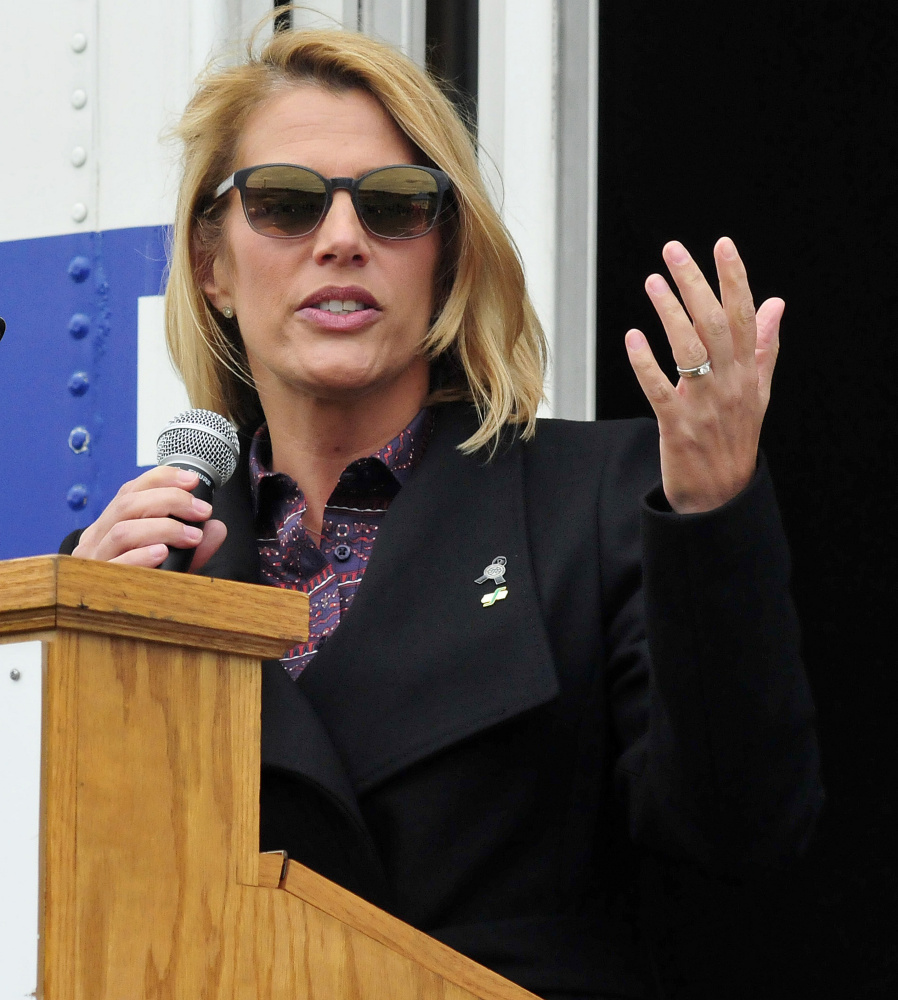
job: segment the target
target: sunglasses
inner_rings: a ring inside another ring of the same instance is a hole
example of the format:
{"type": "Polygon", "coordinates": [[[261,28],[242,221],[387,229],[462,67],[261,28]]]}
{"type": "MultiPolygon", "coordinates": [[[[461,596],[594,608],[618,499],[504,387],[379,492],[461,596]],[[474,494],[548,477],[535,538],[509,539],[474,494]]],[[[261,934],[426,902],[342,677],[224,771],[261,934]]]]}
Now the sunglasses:
{"type": "Polygon", "coordinates": [[[234,187],[239,191],[246,220],[254,231],[265,236],[284,239],[304,236],[314,231],[328,213],[335,190],[349,191],[358,218],[368,232],[383,239],[398,240],[418,238],[431,231],[439,215],[445,194],[450,188],[448,176],[441,170],[415,165],[391,165],[372,170],[355,179],[342,177],[328,179],[310,168],[289,164],[267,164],[238,170],[218,186],[215,192],[216,201],[234,187]]]}

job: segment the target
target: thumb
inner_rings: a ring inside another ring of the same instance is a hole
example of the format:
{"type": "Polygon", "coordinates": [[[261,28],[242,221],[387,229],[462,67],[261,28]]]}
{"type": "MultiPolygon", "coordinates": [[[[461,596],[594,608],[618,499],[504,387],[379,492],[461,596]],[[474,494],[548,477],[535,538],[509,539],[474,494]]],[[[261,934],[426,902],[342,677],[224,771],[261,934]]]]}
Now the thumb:
{"type": "Polygon", "coordinates": [[[779,330],[785,307],[784,299],[774,297],[764,301],[758,309],[756,314],[757,334],[757,343],[755,355],[758,372],[759,385],[765,397],[769,397],[770,385],[780,346],[779,330]]]}
{"type": "Polygon", "coordinates": [[[227,529],[224,523],[214,519],[206,522],[203,528],[203,537],[195,552],[190,568],[190,572],[195,572],[202,568],[205,564],[220,547],[227,535],[227,529]]]}

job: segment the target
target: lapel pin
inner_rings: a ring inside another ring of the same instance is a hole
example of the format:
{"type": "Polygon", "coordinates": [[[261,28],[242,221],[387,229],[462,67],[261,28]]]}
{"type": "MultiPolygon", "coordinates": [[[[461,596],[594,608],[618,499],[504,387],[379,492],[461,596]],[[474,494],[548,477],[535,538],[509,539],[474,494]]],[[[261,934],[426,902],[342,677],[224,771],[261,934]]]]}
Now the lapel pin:
{"type": "Polygon", "coordinates": [[[496,556],[490,564],[485,567],[481,576],[474,581],[480,586],[488,581],[496,586],[493,592],[483,595],[481,602],[482,606],[489,607],[498,601],[506,599],[508,592],[505,582],[505,576],[506,556],[496,556]]]}
{"type": "Polygon", "coordinates": [[[479,585],[484,583],[489,580],[497,584],[505,584],[505,574],[506,557],[497,555],[489,565],[485,567],[481,576],[474,581],[479,585]]]}
{"type": "Polygon", "coordinates": [[[504,586],[500,586],[491,593],[485,594],[481,599],[482,606],[486,607],[490,607],[498,601],[503,600],[508,596],[508,589],[504,586]]]}

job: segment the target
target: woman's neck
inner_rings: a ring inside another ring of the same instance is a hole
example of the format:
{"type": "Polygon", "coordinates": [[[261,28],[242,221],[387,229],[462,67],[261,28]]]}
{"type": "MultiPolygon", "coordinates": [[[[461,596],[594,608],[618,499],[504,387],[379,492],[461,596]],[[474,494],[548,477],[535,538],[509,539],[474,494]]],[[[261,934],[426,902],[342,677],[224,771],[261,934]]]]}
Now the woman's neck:
{"type": "Polygon", "coordinates": [[[325,505],[346,466],[356,459],[373,454],[400,433],[411,421],[423,405],[426,392],[418,396],[400,400],[373,401],[365,399],[339,402],[305,399],[289,409],[263,402],[272,449],[272,471],[287,474],[296,481],[306,499],[305,528],[320,535],[325,505]]]}

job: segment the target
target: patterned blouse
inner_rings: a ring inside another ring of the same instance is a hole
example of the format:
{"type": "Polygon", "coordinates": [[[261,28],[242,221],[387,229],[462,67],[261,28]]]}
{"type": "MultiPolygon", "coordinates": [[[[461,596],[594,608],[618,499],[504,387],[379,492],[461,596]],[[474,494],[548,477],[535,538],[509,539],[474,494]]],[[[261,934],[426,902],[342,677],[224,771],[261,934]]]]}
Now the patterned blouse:
{"type": "Polygon", "coordinates": [[[345,468],[325,507],[320,545],[302,523],[307,501],[292,477],[271,471],[271,445],[266,423],[254,435],[249,459],[253,504],[263,583],[298,590],[309,594],[309,640],[292,648],[281,661],[292,678],[297,678],[346,615],[368,564],[380,524],[390,503],[424,454],[432,427],[432,414],[427,408],[420,410],[408,426],[375,454],[355,460],[345,468]]]}

